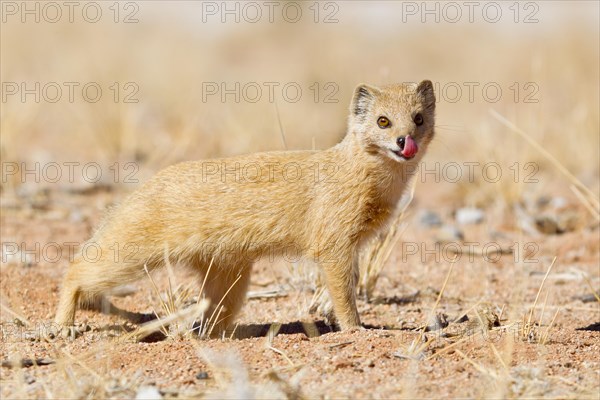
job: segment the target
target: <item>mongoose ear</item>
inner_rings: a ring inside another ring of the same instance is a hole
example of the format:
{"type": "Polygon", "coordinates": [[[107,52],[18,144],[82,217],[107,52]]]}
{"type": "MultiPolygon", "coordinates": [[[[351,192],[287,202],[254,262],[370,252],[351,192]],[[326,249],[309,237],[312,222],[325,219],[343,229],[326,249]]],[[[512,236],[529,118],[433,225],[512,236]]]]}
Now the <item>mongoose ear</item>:
{"type": "Polygon", "coordinates": [[[350,112],[355,116],[361,116],[366,114],[370,105],[379,91],[379,89],[369,85],[365,84],[361,84],[355,89],[354,93],[350,108],[350,112]]]}
{"type": "Polygon", "coordinates": [[[416,91],[419,94],[427,108],[435,108],[436,99],[435,96],[433,84],[430,80],[422,80],[418,85],[416,91]]]}

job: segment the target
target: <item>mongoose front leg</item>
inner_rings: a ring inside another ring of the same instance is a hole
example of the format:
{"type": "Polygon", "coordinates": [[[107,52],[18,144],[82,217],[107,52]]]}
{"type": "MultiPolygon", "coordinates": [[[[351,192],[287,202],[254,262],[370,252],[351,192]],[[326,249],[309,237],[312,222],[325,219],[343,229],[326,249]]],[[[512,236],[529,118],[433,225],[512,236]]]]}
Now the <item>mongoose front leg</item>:
{"type": "Polygon", "coordinates": [[[59,335],[65,338],[72,336],[73,338],[76,334],[74,330],[74,322],[75,314],[80,294],[79,288],[67,280],[61,291],[57,313],[54,322],[49,331],[44,333],[50,338],[58,337],[59,335]]]}
{"type": "Polygon", "coordinates": [[[356,274],[354,270],[357,266],[353,257],[347,257],[337,260],[332,255],[331,261],[321,262],[325,272],[326,280],[330,296],[333,304],[335,315],[339,325],[342,330],[358,329],[362,328],[356,304],[356,274]]]}

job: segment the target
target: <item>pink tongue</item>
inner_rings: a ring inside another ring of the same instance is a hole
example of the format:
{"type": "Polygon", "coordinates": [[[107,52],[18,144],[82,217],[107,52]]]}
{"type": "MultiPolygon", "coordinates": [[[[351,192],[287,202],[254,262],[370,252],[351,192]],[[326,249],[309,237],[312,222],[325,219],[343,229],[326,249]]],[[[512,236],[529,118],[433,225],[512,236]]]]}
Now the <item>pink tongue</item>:
{"type": "Polygon", "coordinates": [[[405,157],[410,158],[414,156],[417,152],[418,151],[418,147],[415,141],[409,136],[411,135],[407,135],[405,138],[405,144],[401,154],[405,157]]]}

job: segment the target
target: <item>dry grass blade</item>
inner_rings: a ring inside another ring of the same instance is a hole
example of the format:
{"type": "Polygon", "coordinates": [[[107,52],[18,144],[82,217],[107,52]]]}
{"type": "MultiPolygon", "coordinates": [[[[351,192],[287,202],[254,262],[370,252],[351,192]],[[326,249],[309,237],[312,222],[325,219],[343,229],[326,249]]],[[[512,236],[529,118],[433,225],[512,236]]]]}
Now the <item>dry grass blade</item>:
{"type": "Polygon", "coordinates": [[[281,327],[281,324],[277,323],[273,323],[270,327],[268,332],[265,338],[265,348],[266,348],[284,357],[286,361],[291,365],[289,366],[295,367],[295,365],[287,355],[286,353],[279,349],[275,348],[272,344],[273,339],[277,334],[281,327]]]}
{"type": "Polygon", "coordinates": [[[546,329],[544,333],[540,338],[540,343],[544,345],[548,342],[549,336],[549,332],[554,323],[557,316],[560,310],[560,309],[561,308],[557,309],[549,325],[546,329]]]}
{"type": "Polygon", "coordinates": [[[592,293],[598,302],[600,303],[600,298],[599,294],[593,287],[587,275],[583,275],[584,279],[585,279],[586,283],[592,292],[592,293]]]}
{"type": "Polygon", "coordinates": [[[549,152],[528,134],[496,111],[490,108],[491,115],[515,133],[519,135],[546,158],[582,192],[586,195],[589,200],[589,203],[593,206],[594,214],[597,218],[600,218],[600,201],[594,193],[588,188],[563,165],[549,152]]]}
{"type": "Polygon", "coordinates": [[[173,289],[172,283],[175,282],[175,277],[172,266],[170,260],[168,248],[165,244],[164,253],[164,257],[165,265],[168,275],[168,283],[167,300],[169,308],[173,313],[177,308],[175,298],[175,293],[173,289]]]}
{"type": "Polygon", "coordinates": [[[467,336],[466,336],[462,338],[453,343],[450,344],[432,354],[430,354],[427,358],[426,356],[426,360],[429,360],[435,357],[443,354],[446,353],[451,350],[455,347],[462,343],[466,342],[467,340],[471,340],[471,337],[467,336]]]}
{"type": "MultiPolygon", "coordinates": [[[[167,315],[171,314],[174,310],[171,310],[168,304],[163,300],[161,294],[160,296],[160,291],[155,281],[149,271],[146,264],[144,264],[144,270],[149,279],[158,298],[160,302],[161,306],[166,314],[167,315]]],[[[154,310],[154,313],[158,319],[158,315],[154,310]]]]}
{"type": "Polygon", "coordinates": [[[68,352],[66,350],[62,350],[62,354],[68,358],[72,363],[75,363],[79,365],[89,373],[93,376],[97,378],[98,380],[102,380],[102,376],[97,373],[96,371],[89,367],[80,359],[76,358],[68,352]]]}
{"type": "Polygon", "coordinates": [[[330,351],[332,349],[344,347],[354,343],[354,341],[345,341],[347,342],[337,343],[339,344],[330,345],[329,347],[330,351]]]}
{"type": "Polygon", "coordinates": [[[291,367],[295,367],[296,366],[291,360],[283,351],[276,348],[271,345],[268,345],[266,348],[275,352],[278,354],[282,355],[285,359],[290,365],[291,367]]]}
{"type": "Polygon", "coordinates": [[[455,350],[457,354],[458,354],[466,361],[475,367],[480,372],[490,376],[495,379],[499,379],[499,377],[497,373],[487,368],[476,362],[459,350],[455,350]]]}
{"type": "Polygon", "coordinates": [[[361,275],[360,279],[359,292],[367,301],[371,298],[378,279],[385,264],[389,258],[393,249],[404,231],[405,226],[402,223],[405,211],[413,199],[416,185],[416,179],[413,179],[409,184],[408,192],[402,197],[398,206],[399,213],[383,237],[379,236],[373,239],[371,242],[360,255],[359,261],[361,265],[360,271],[361,275]]]}
{"type": "MultiPolygon", "coordinates": [[[[280,115],[279,109],[277,103],[276,99],[274,102],[277,118],[281,136],[282,143],[284,148],[284,150],[288,150],[287,142],[286,141],[285,134],[283,126],[280,115]]],[[[313,146],[314,148],[314,143],[313,146]]]]}
{"type": "MultiPolygon", "coordinates": [[[[204,276],[204,277],[200,290],[200,294],[204,293],[204,290],[207,279],[210,274],[214,261],[214,257],[212,257],[210,262],[206,273],[204,276]]],[[[198,302],[200,302],[201,298],[201,296],[198,297],[198,302]]]]}
{"type": "Polygon", "coordinates": [[[253,299],[277,298],[286,297],[288,296],[288,292],[284,290],[280,289],[271,289],[273,290],[259,291],[250,291],[248,292],[246,297],[248,300],[253,299]]]}
{"type": "MultiPolygon", "coordinates": [[[[196,344],[199,353],[213,375],[216,387],[205,394],[202,398],[213,399],[231,399],[246,398],[251,399],[270,398],[295,399],[299,400],[304,399],[301,390],[301,381],[303,373],[302,364],[283,367],[277,367],[271,368],[259,375],[260,382],[254,382],[254,376],[251,380],[245,365],[234,352],[227,351],[217,353],[211,350],[199,348],[196,344]],[[280,373],[294,373],[290,378],[281,376],[280,373]]],[[[281,354],[277,349],[271,349],[281,354]]]]}
{"type": "Polygon", "coordinates": [[[427,338],[425,334],[429,322],[435,314],[435,310],[436,310],[447,285],[455,263],[457,259],[456,255],[451,262],[450,267],[435,303],[431,310],[426,322],[421,329],[419,336],[412,341],[408,347],[404,348],[402,352],[399,351],[394,353],[395,357],[417,360],[425,359],[424,351],[428,348],[429,344],[433,341],[433,337],[427,338]]]}
{"type": "Polygon", "coordinates": [[[166,330],[166,326],[177,321],[186,320],[190,318],[195,318],[199,315],[207,310],[209,304],[208,300],[202,300],[202,301],[187,308],[179,310],[162,318],[152,321],[142,325],[136,330],[122,336],[120,340],[125,341],[135,340],[138,341],[158,330],[162,330],[163,332],[166,330]]]}
{"type": "Polygon", "coordinates": [[[545,283],[556,261],[557,257],[555,256],[548,269],[546,273],[538,290],[533,306],[530,311],[527,323],[528,326],[530,326],[534,311],[536,307],[540,294],[545,283]]]}
{"type": "Polygon", "coordinates": [[[476,303],[464,312],[460,314],[457,318],[454,319],[454,322],[457,322],[461,320],[465,317],[472,311],[475,309],[482,303],[483,299],[480,298],[476,303]]]}
{"type": "MultiPolygon", "coordinates": [[[[202,297],[207,280],[214,263],[214,259],[211,259],[206,273],[203,279],[198,298],[193,307],[198,311],[196,316],[201,316],[198,329],[194,326],[195,319],[184,325],[183,330],[181,326],[176,326],[176,332],[186,335],[197,329],[199,337],[207,337],[211,335],[214,330],[215,326],[221,322],[219,318],[223,310],[222,303],[232,289],[237,283],[241,277],[241,275],[232,283],[213,310],[209,318],[204,320],[204,314],[208,307],[209,301],[202,297]]],[[[182,316],[182,309],[187,304],[192,292],[188,286],[183,288],[178,284],[174,290],[173,285],[175,277],[172,267],[165,252],[165,263],[168,274],[168,286],[166,290],[165,296],[162,296],[158,286],[145,264],[144,268],[165,315],[169,317],[176,315],[182,316]]],[[[166,317],[161,319],[155,309],[153,312],[159,322],[157,325],[162,331],[165,336],[171,336],[167,327],[166,317]]],[[[177,321],[181,319],[188,320],[187,316],[172,320],[177,321]]],[[[155,329],[151,326],[144,329],[147,330],[155,329]]]]}
{"type": "Polygon", "coordinates": [[[208,349],[197,348],[201,357],[206,363],[208,367],[213,374],[215,382],[219,391],[218,396],[207,397],[210,398],[254,398],[254,391],[250,384],[248,374],[241,361],[235,353],[231,352],[216,353],[208,349]]]}
{"type": "Polygon", "coordinates": [[[424,333],[420,333],[418,337],[412,340],[410,344],[406,347],[404,347],[399,351],[394,352],[393,356],[403,359],[408,359],[417,361],[426,359],[425,355],[425,351],[428,347],[430,343],[434,340],[434,337],[426,337],[424,333]]]}
{"type": "Polygon", "coordinates": [[[503,304],[501,308],[500,313],[498,315],[498,320],[501,321],[502,321],[502,319],[504,312],[506,308],[506,304],[503,304]]]}
{"type": "MultiPolygon", "coordinates": [[[[439,355],[446,353],[451,350],[455,347],[467,341],[468,340],[472,340],[472,336],[467,334],[463,337],[455,342],[448,345],[438,350],[434,353],[430,355],[425,359],[429,360],[439,355]]],[[[499,327],[491,329],[494,331],[507,331],[518,323],[513,323],[499,327]]]]}
{"type": "Polygon", "coordinates": [[[547,302],[549,295],[550,291],[547,291],[543,305],[538,324],[538,326],[542,326],[543,318],[543,317],[545,313],[547,302]]]}
{"type": "Polygon", "coordinates": [[[16,318],[26,326],[28,327],[32,325],[31,324],[28,320],[28,319],[14,311],[7,306],[3,303],[0,303],[0,307],[3,311],[8,313],[12,315],[12,316],[16,318]]]}
{"type": "Polygon", "coordinates": [[[217,319],[220,314],[222,310],[221,306],[224,300],[227,296],[231,290],[237,283],[241,279],[242,275],[239,275],[236,280],[232,283],[213,310],[213,312],[207,322],[207,323],[210,328],[208,332],[209,337],[216,325],[220,321],[217,319]]]}
{"type": "MultiPolygon", "coordinates": [[[[543,288],[546,281],[556,261],[557,257],[555,256],[552,261],[539,287],[533,304],[528,314],[524,314],[522,324],[520,331],[521,338],[529,342],[539,342],[539,338],[535,329],[532,324],[533,316],[535,310],[543,288]]],[[[544,310],[547,308],[545,303],[542,308],[542,317],[544,310]]],[[[542,321],[540,316],[540,320],[537,326],[541,326],[542,321]]]]}
{"type": "MultiPolygon", "coordinates": [[[[502,367],[503,367],[504,371],[508,371],[508,368],[505,361],[504,360],[494,344],[491,341],[487,340],[487,345],[491,348],[494,355],[497,359],[502,367]]],[[[481,312],[476,312],[475,314],[479,322],[482,329],[489,330],[488,325],[488,323],[484,321],[484,317],[479,313],[481,312]]]]}
{"type": "Polygon", "coordinates": [[[600,212],[598,212],[594,209],[594,205],[591,202],[589,198],[585,196],[585,194],[576,186],[571,184],[570,188],[575,195],[590,213],[595,217],[597,221],[600,221],[600,212]]]}
{"type": "MultiPolygon", "coordinates": [[[[144,270],[150,281],[152,285],[154,291],[160,303],[163,310],[167,316],[171,315],[175,310],[171,311],[167,303],[163,299],[161,295],[157,285],[149,271],[146,264],[144,264],[144,270]]],[[[168,331],[164,325],[161,325],[160,329],[166,337],[168,335],[168,331]]],[[[152,310],[157,320],[160,320],[160,317],[153,306],[152,310]]]]}
{"type": "Polygon", "coordinates": [[[488,341],[489,346],[492,348],[494,354],[498,360],[500,364],[501,364],[505,371],[508,371],[508,368],[504,360],[494,344],[488,341]]]}
{"type": "Polygon", "coordinates": [[[456,255],[451,262],[449,270],[446,276],[442,287],[439,293],[433,308],[431,310],[426,323],[425,323],[421,333],[422,334],[424,333],[428,325],[428,323],[432,318],[435,314],[435,310],[436,310],[438,306],[442,296],[444,292],[448,282],[454,266],[457,259],[456,255]]]}
{"type": "Polygon", "coordinates": [[[267,347],[271,345],[274,338],[277,334],[281,328],[281,324],[277,323],[272,323],[270,326],[266,336],[265,337],[265,346],[267,347]]]}

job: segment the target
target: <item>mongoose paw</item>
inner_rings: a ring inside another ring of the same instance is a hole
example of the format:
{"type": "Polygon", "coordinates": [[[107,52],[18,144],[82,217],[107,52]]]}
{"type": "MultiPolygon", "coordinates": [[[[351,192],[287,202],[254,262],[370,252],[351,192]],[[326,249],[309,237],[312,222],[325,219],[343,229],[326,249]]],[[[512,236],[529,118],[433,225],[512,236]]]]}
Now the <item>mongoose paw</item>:
{"type": "Polygon", "coordinates": [[[77,326],[76,325],[70,326],[63,326],[60,332],[60,336],[64,339],[73,340],[83,335],[84,332],[91,330],[91,327],[84,323],[77,326]]]}
{"type": "Polygon", "coordinates": [[[28,341],[35,342],[51,342],[55,340],[59,335],[59,330],[57,324],[51,323],[53,324],[41,326],[40,329],[24,332],[23,339],[28,341]]]}
{"type": "Polygon", "coordinates": [[[77,326],[74,325],[70,326],[61,326],[56,324],[52,324],[45,329],[31,333],[26,338],[31,341],[38,341],[53,342],[60,338],[64,339],[73,340],[92,329],[85,323],[77,326]]]}
{"type": "Polygon", "coordinates": [[[355,333],[365,331],[366,329],[364,326],[360,325],[356,326],[354,326],[346,327],[342,328],[342,331],[346,333],[355,333]]]}

